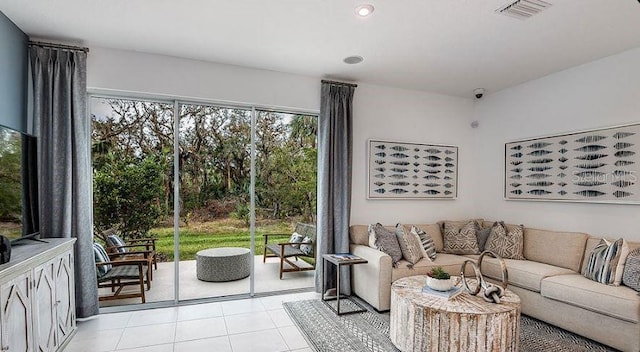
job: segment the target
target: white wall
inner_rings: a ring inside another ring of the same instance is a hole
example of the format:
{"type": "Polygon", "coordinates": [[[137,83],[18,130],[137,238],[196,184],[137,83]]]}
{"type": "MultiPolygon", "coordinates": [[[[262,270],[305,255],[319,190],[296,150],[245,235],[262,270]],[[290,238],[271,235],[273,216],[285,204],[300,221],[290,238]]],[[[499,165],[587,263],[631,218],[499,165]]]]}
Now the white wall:
{"type": "MultiPolygon", "coordinates": [[[[472,100],[393,88],[361,84],[356,90],[354,101],[354,136],[352,214],[352,223],[363,224],[379,221],[383,223],[436,221],[446,218],[465,218],[473,214],[472,153],[472,130],[469,126],[473,110],[472,100]],[[414,200],[408,201],[366,200],[366,141],[371,138],[412,142],[459,145],[459,187],[457,200],[414,200]]],[[[226,101],[314,111],[318,112],[320,103],[320,78],[303,76],[134,52],[92,47],[88,59],[88,86],[90,90],[112,90],[220,101],[226,101]]]]}
{"type": "Polygon", "coordinates": [[[605,235],[640,240],[640,232],[637,225],[640,214],[640,205],[634,205],[509,201],[503,200],[504,164],[504,143],[513,140],[636,122],[640,122],[640,48],[560,72],[493,94],[489,94],[481,101],[477,102],[474,116],[481,124],[475,132],[476,160],[475,165],[476,171],[473,183],[476,190],[475,207],[478,215],[490,219],[499,219],[532,227],[585,232],[594,235],[605,235]]]}
{"type": "Polygon", "coordinates": [[[384,224],[407,223],[424,223],[447,219],[463,219],[474,215],[473,202],[474,193],[473,180],[473,130],[470,126],[473,109],[473,100],[428,93],[372,85],[360,84],[356,90],[354,98],[354,128],[352,199],[352,207],[351,220],[352,224],[366,224],[379,221],[384,224]],[[367,139],[377,139],[395,141],[455,145],[459,146],[458,191],[458,200],[367,200],[367,139]]]}

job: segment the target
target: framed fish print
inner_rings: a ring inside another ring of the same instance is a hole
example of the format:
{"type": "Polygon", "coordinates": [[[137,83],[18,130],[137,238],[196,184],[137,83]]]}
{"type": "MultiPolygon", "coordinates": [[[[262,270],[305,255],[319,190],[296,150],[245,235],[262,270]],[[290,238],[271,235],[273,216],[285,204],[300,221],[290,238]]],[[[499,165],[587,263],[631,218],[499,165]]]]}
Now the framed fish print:
{"type": "Polygon", "coordinates": [[[627,125],[516,141],[505,144],[505,178],[504,197],[509,200],[532,200],[640,204],[640,184],[637,179],[640,169],[640,124],[627,125]]]}
{"type": "Polygon", "coordinates": [[[369,140],[368,187],[368,199],[456,199],[457,192],[458,147],[454,146],[397,142],[393,142],[378,140],[369,140]]]}

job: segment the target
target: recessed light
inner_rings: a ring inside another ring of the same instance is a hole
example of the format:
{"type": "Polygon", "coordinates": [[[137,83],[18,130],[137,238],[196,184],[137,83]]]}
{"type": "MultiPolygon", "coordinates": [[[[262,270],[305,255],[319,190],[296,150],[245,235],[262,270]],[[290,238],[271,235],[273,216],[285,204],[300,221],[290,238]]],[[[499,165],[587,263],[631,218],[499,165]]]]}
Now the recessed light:
{"type": "Polygon", "coordinates": [[[370,4],[364,4],[357,6],[355,9],[356,14],[361,17],[366,17],[370,15],[374,10],[374,7],[370,4]]]}
{"type": "Polygon", "coordinates": [[[363,61],[363,57],[354,55],[355,56],[350,56],[343,59],[343,63],[344,62],[347,64],[357,64],[362,62],[363,61]]]}

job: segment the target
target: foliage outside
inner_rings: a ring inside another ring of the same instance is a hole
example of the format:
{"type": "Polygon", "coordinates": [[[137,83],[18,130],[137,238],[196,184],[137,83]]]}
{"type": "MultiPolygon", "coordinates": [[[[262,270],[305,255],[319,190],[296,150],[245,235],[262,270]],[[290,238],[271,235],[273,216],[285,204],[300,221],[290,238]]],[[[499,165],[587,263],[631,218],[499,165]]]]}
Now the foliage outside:
{"type": "Polygon", "coordinates": [[[20,237],[22,228],[21,223],[22,204],[21,199],[22,195],[21,178],[21,137],[20,133],[9,130],[0,126],[0,234],[13,238],[20,237]]]}

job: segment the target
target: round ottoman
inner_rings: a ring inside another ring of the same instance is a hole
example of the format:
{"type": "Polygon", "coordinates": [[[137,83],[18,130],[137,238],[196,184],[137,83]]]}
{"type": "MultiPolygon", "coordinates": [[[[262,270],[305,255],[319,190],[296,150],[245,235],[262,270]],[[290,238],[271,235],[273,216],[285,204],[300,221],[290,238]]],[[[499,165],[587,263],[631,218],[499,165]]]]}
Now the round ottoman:
{"type": "Polygon", "coordinates": [[[207,249],[196,252],[196,264],[197,278],[202,281],[219,282],[232,281],[242,279],[250,275],[250,253],[249,249],[232,247],[222,247],[220,248],[207,249]]]}

